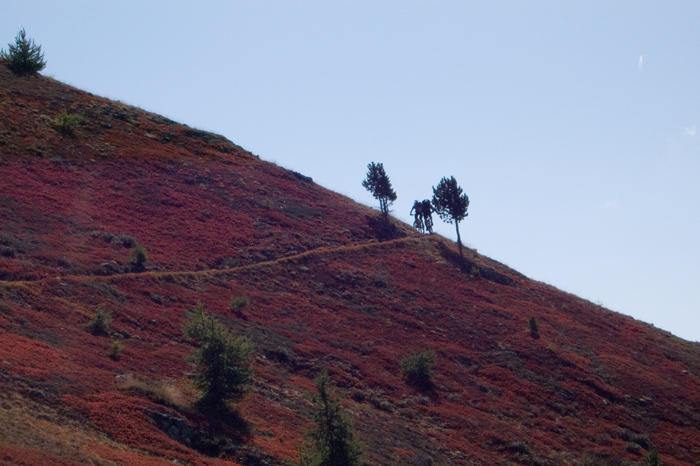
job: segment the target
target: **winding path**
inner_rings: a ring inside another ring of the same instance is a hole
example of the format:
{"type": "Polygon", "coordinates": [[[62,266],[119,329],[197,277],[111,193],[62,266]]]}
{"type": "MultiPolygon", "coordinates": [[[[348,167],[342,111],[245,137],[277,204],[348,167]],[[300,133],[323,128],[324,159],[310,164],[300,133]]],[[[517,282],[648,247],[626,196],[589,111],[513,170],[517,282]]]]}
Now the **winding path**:
{"type": "Polygon", "coordinates": [[[81,282],[91,280],[95,281],[112,282],[130,278],[148,277],[153,278],[190,276],[213,276],[226,275],[231,273],[254,269],[287,262],[292,262],[315,256],[323,255],[336,252],[354,251],[387,248],[399,244],[418,243],[434,236],[416,236],[406,237],[380,242],[376,241],[335,247],[322,247],[287,256],[280,257],[275,259],[223,269],[211,269],[191,271],[150,271],[135,273],[128,273],[109,275],[68,275],[53,277],[48,277],[36,280],[26,280],[8,281],[0,280],[0,285],[5,287],[35,285],[51,282],[81,282]]]}

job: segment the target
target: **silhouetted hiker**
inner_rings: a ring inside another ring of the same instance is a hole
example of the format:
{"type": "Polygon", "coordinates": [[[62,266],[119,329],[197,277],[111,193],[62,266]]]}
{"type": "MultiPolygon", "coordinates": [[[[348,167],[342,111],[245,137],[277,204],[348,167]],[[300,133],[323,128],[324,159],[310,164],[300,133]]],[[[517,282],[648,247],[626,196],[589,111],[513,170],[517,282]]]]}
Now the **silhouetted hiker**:
{"type": "Polygon", "coordinates": [[[419,200],[415,200],[413,207],[410,212],[410,214],[414,214],[414,227],[418,229],[419,231],[423,232],[424,228],[423,223],[421,218],[423,210],[422,204],[419,200]]]}
{"type": "Polygon", "coordinates": [[[421,206],[422,215],[423,217],[426,230],[430,233],[432,233],[432,229],[433,223],[432,218],[432,214],[434,211],[430,201],[426,199],[422,201],[421,206]]]}

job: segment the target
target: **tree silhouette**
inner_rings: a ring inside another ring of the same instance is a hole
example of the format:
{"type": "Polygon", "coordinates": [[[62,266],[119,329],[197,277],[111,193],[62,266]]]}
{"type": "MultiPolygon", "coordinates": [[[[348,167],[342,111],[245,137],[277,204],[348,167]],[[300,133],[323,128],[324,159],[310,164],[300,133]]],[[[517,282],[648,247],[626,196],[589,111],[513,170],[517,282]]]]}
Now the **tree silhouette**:
{"type": "Polygon", "coordinates": [[[461,238],[459,230],[459,222],[465,218],[468,214],[469,199],[457,182],[453,176],[449,178],[443,177],[437,187],[433,187],[433,196],[432,203],[436,211],[441,218],[448,223],[455,223],[460,254],[462,256],[462,247],[461,238]]]}
{"type": "Polygon", "coordinates": [[[15,45],[8,44],[8,53],[3,50],[0,51],[0,56],[11,71],[17,75],[34,74],[45,68],[46,64],[43,53],[41,51],[41,46],[35,45],[32,39],[27,39],[25,30],[21,29],[15,39],[15,45]]]}
{"type": "Polygon", "coordinates": [[[387,176],[382,163],[377,163],[371,162],[368,166],[367,178],[362,182],[362,186],[372,193],[374,198],[378,199],[380,203],[380,209],[385,218],[389,212],[388,207],[398,198],[392,187],[388,176],[387,176]]]}

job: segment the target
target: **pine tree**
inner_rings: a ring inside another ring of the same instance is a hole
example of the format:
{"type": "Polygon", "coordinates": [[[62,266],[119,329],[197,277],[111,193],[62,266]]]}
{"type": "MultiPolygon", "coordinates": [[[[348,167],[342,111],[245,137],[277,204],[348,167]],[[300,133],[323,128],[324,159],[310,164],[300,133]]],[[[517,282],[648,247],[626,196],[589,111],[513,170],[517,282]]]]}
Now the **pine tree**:
{"type": "Polygon", "coordinates": [[[27,39],[25,30],[23,28],[15,38],[15,45],[8,44],[8,52],[0,49],[0,56],[11,71],[18,75],[34,74],[45,68],[46,64],[43,53],[41,51],[41,46],[35,45],[33,39],[27,39]]]}
{"type": "Polygon", "coordinates": [[[315,408],[314,419],[315,427],[309,431],[307,443],[302,447],[300,453],[299,466],[359,466],[361,462],[361,447],[354,437],[351,419],[341,411],[341,403],[339,398],[335,396],[328,374],[325,371],[316,378],[317,395],[313,397],[315,408]]]}
{"type": "Polygon", "coordinates": [[[183,327],[183,331],[186,336],[196,341],[201,346],[192,354],[192,359],[200,369],[194,381],[195,386],[203,392],[200,403],[203,407],[211,409],[225,409],[227,402],[242,399],[252,378],[252,371],[249,360],[253,350],[252,342],[246,337],[233,337],[227,328],[213,316],[208,314],[201,304],[188,314],[188,320],[183,327]]]}
{"type": "Polygon", "coordinates": [[[375,164],[373,161],[368,166],[367,178],[362,182],[362,186],[372,193],[374,198],[378,199],[380,202],[380,209],[385,218],[388,214],[389,206],[398,198],[392,187],[388,176],[387,176],[382,163],[375,164]]]}
{"type": "Polygon", "coordinates": [[[433,196],[432,203],[436,211],[442,219],[448,223],[455,223],[460,254],[462,254],[462,246],[459,228],[459,222],[465,218],[468,214],[469,199],[457,182],[453,176],[449,178],[443,177],[437,187],[433,187],[433,196]]]}
{"type": "Polygon", "coordinates": [[[647,456],[645,460],[644,466],[662,466],[663,464],[659,457],[658,452],[655,446],[652,443],[649,447],[649,451],[647,456]]]}

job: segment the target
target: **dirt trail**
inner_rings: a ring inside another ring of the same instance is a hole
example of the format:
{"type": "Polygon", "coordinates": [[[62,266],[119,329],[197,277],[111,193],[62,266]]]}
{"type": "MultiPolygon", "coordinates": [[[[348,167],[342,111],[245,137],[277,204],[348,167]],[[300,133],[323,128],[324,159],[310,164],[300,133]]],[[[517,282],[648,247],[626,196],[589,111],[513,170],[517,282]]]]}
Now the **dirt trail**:
{"type": "Polygon", "coordinates": [[[323,247],[306,251],[296,254],[265,261],[224,269],[211,269],[192,271],[151,271],[136,273],[128,273],[109,275],[69,275],[43,278],[38,280],[0,281],[0,286],[24,286],[54,282],[73,282],[96,281],[111,282],[131,278],[147,277],[152,278],[190,276],[212,276],[225,275],[230,273],[264,267],[287,262],[291,262],[309,257],[339,252],[352,251],[367,249],[377,249],[389,247],[402,243],[417,243],[431,236],[419,236],[417,237],[406,237],[380,242],[376,241],[335,247],[323,247]]]}

